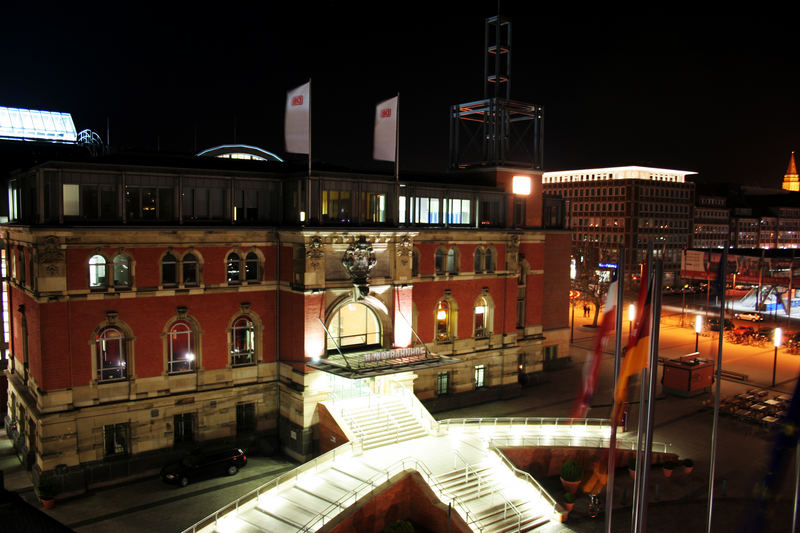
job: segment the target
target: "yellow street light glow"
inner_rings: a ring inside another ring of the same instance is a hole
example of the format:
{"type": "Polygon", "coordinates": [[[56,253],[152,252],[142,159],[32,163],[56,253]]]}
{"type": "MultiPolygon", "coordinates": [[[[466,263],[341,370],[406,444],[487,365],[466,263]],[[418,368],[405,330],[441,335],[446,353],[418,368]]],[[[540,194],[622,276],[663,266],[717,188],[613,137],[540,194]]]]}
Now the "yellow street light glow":
{"type": "Polygon", "coordinates": [[[695,325],[695,332],[699,334],[702,330],[702,318],[701,314],[696,316],[695,325]]]}
{"type": "Polygon", "coordinates": [[[531,179],[529,176],[519,175],[514,175],[512,182],[512,190],[513,194],[525,196],[530,195],[531,191],[531,179]]]}
{"type": "Polygon", "coordinates": [[[781,346],[782,342],[782,328],[779,327],[774,330],[774,337],[773,339],[774,343],[774,347],[778,348],[779,347],[781,346]]]}
{"type": "Polygon", "coordinates": [[[447,317],[447,312],[444,310],[439,310],[437,313],[437,320],[445,320],[447,317]]]}
{"type": "Polygon", "coordinates": [[[634,304],[630,304],[628,310],[628,318],[629,322],[631,322],[635,320],[635,313],[636,309],[634,304]]]}

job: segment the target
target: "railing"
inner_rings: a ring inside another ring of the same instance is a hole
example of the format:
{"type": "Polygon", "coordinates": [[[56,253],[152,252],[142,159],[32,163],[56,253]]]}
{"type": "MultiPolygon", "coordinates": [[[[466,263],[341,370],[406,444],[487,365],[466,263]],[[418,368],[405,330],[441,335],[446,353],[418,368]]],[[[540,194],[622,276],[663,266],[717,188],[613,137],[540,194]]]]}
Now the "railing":
{"type": "Polygon", "coordinates": [[[448,428],[455,427],[472,429],[473,428],[478,429],[486,427],[508,426],[513,427],[528,427],[555,426],[560,429],[585,428],[607,428],[610,430],[611,426],[608,419],[596,418],[541,417],[502,417],[498,418],[461,418],[441,420],[437,423],[448,428]]]}
{"type": "MultiPolygon", "coordinates": [[[[490,438],[489,447],[517,447],[550,446],[581,447],[606,448],[610,446],[610,442],[608,438],[600,437],[564,436],[535,435],[531,436],[504,436],[490,438]]],[[[622,439],[618,438],[615,445],[617,450],[634,450],[636,447],[636,438],[626,439],[622,439]]],[[[653,451],[660,453],[668,453],[669,444],[661,442],[653,442],[653,451]]]]}
{"type": "Polygon", "coordinates": [[[202,519],[192,526],[184,530],[183,533],[195,533],[213,524],[215,528],[219,518],[231,512],[238,511],[240,507],[247,504],[253,500],[257,501],[258,497],[272,490],[277,490],[286,485],[294,485],[301,474],[314,470],[318,471],[320,466],[333,462],[336,458],[351,455],[356,455],[360,450],[360,444],[352,442],[348,442],[286,473],[279,476],[249,492],[231,503],[202,519]]]}
{"type": "MultiPolygon", "coordinates": [[[[442,502],[447,497],[456,511],[464,519],[467,524],[475,523],[470,512],[460,499],[456,497],[448,497],[438,481],[427,466],[416,458],[405,458],[387,467],[384,473],[377,474],[365,481],[360,485],[331,504],[301,527],[298,531],[305,532],[315,531],[325,525],[327,521],[339,514],[340,510],[356,502],[360,498],[374,490],[378,482],[389,481],[394,475],[407,470],[418,472],[442,502]]],[[[479,532],[484,529],[477,525],[479,532]]]]}
{"type": "Polygon", "coordinates": [[[405,387],[399,386],[400,392],[400,398],[411,411],[417,419],[422,421],[426,424],[428,432],[437,435],[440,430],[440,424],[433,417],[430,413],[419,400],[415,394],[409,389],[405,387]]]}
{"type": "Polygon", "coordinates": [[[557,503],[555,500],[530,474],[517,468],[507,457],[494,446],[490,446],[489,450],[497,455],[502,462],[510,469],[515,476],[522,479],[530,484],[534,489],[538,491],[547,504],[555,510],[557,503]]]}

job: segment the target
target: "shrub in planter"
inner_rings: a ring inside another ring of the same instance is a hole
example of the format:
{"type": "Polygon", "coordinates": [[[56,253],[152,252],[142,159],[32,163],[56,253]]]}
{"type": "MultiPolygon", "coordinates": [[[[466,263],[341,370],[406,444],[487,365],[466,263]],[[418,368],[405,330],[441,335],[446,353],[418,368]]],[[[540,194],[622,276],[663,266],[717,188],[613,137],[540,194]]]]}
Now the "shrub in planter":
{"type": "Polygon", "coordinates": [[[54,508],[56,489],[51,480],[44,480],[39,483],[37,489],[38,495],[45,509],[49,509],[54,508]]]}
{"type": "Polygon", "coordinates": [[[568,492],[564,492],[563,497],[564,507],[568,512],[572,510],[574,506],[576,498],[575,494],[568,492]]]}
{"type": "Polygon", "coordinates": [[[561,481],[563,486],[566,491],[574,494],[577,490],[583,475],[583,469],[580,464],[573,460],[568,460],[562,465],[560,475],[561,481]]]}
{"type": "Polygon", "coordinates": [[[664,463],[663,462],[662,467],[665,477],[669,477],[671,476],[673,471],[677,465],[674,461],[668,461],[664,463]]]}
{"type": "Polygon", "coordinates": [[[694,463],[692,459],[688,458],[685,458],[681,463],[683,467],[683,470],[685,474],[690,474],[692,471],[694,467],[694,463]]]}

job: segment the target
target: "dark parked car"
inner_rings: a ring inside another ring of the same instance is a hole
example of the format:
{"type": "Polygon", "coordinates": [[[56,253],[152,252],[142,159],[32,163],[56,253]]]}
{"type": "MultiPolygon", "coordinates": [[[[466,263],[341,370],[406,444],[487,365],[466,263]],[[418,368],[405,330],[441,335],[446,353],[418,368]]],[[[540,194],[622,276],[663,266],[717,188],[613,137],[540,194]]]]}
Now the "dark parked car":
{"type": "MultiPolygon", "coordinates": [[[[709,318],[709,329],[712,331],[719,331],[719,318],[709,318]]],[[[726,318],[724,321],[723,329],[726,331],[730,331],[734,329],[734,324],[731,320],[726,318]]]]}
{"type": "Polygon", "coordinates": [[[164,482],[182,486],[186,486],[189,482],[224,475],[234,475],[248,463],[244,451],[238,448],[225,448],[208,451],[204,450],[196,450],[184,457],[179,461],[167,465],[161,469],[161,477],[164,482]]]}

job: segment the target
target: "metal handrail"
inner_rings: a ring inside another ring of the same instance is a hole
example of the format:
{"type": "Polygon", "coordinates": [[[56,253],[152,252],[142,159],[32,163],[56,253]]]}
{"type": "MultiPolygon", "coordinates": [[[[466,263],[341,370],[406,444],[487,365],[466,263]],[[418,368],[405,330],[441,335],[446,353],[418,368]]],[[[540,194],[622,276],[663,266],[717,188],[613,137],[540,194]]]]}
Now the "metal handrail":
{"type": "MultiPolygon", "coordinates": [[[[519,447],[536,446],[557,446],[580,447],[603,448],[610,446],[610,439],[603,437],[549,436],[535,435],[531,436],[508,437],[504,436],[491,438],[489,442],[491,446],[519,447]]],[[[616,449],[636,449],[636,439],[621,439],[617,438],[616,443],[616,449]]],[[[653,442],[653,452],[668,453],[669,444],[662,442],[653,442]]]]}
{"type": "Polygon", "coordinates": [[[479,427],[504,425],[513,426],[532,426],[553,425],[563,427],[611,427],[610,420],[601,418],[580,418],[558,417],[490,417],[482,418],[463,418],[447,419],[438,421],[439,424],[445,426],[479,427]]]}
{"type": "Polygon", "coordinates": [[[555,509],[557,503],[555,500],[529,473],[519,469],[498,449],[494,446],[490,446],[489,450],[495,453],[499,458],[517,477],[522,477],[527,482],[531,484],[545,499],[555,509]]]}

